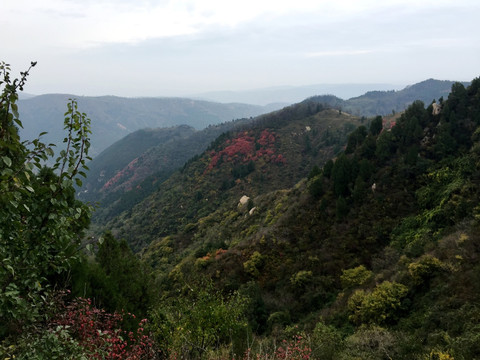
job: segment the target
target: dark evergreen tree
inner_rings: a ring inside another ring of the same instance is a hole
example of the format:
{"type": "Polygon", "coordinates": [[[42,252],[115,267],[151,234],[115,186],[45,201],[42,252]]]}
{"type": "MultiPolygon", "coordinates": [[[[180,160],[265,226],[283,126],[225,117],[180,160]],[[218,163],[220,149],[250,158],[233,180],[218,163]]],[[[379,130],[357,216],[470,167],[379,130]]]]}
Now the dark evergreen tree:
{"type": "Polygon", "coordinates": [[[383,128],[383,120],[381,116],[377,116],[374,120],[371,121],[369,130],[370,134],[371,134],[374,136],[379,135],[383,128]]]}

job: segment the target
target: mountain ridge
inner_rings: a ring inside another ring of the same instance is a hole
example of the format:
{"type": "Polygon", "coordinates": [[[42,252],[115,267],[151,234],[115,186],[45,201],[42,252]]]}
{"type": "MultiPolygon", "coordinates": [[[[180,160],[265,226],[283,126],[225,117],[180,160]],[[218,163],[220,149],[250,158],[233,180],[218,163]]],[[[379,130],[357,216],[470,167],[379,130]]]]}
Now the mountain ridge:
{"type": "Polygon", "coordinates": [[[114,96],[93,97],[64,94],[48,94],[20,100],[18,104],[19,110],[24,123],[24,128],[21,132],[24,138],[33,139],[45,129],[50,129],[44,137],[44,141],[61,146],[63,138],[63,120],[67,102],[71,98],[76,98],[80,110],[88,114],[92,121],[91,156],[96,156],[103,150],[129,133],[142,128],[148,128],[165,127],[186,124],[200,130],[212,124],[216,124],[238,118],[254,116],[273,110],[272,108],[243,104],[223,104],[198,100],[183,98],[125,98],[114,96]]]}
{"type": "MultiPolygon", "coordinates": [[[[149,190],[152,184],[166,179],[167,173],[171,174],[176,166],[179,167],[191,157],[201,153],[215,137],[237,126],[232,122],[225,122],[219,128],[211,127],[203,133],[196,133],[192,139],[193,143],[189,144],[187,138],[180,141],[176,152],[172,142],[168,147],[158,148],[158,154],[155,153],[155,148],[150,148],[146,153],[139,157],[139,162],[130,165],[124,169],[127,163],[122,166],[117,166],[112,174],[104,173],[101,177],[97,165],[100,160],[95,160],[91,163],[92,169],[90,179],[87,179],[83,191],[87,190],[89,194],[83,192],[80,197],[85,200],[99,200],[106,206],[110,206],[113,202],[117,202],[116,209],[125,208],[127,203],[131,205],[138,202],[149,190]],[[99,194],[97,186],[108,182],[115,175],[114,183],[126,182],[127,186],[113,187],[99,194]],[[168,171],[164,172],[166,168],[161,165],[165,159],[177,158],[177,162],[171,164],[168,171]],[[141,186],[142,190],[132,191],[133,186],[137,186],[149,176],[153,176],[149,183],[145,183],[141,186]],[[125,195],[125,199],[119,200],[123,195],[121,191],[111,192],[122,187],[129,189],[129,193],[125,195]],[[193,151],[186,151],[189,147],[193,151]],[[202,143],[197,142],[203,138],[202,143]],[[170,152],[165,152],[170,147],[170,152]]],[[[358,116],[373,114],[377,115],[382,113],[391,114],[391,107],[399,109],[405,107],[417,97],[431,101],[432,97],[438,99],[448,94],[449,88],[453,82],[429,79],[420,83],[412,85],[402,90],[396,91],[371,91],[359,97],[348,100],[343,100],[333,95],[313,96],[297,104],[308,104],[313,102],[321,106],[325,104],[342,112],[357,113],[358,116]]],[[[247,123],[248,121],[261,122],[265,116],[259,116],[250,120],[244,118],[241,122],[247,123]]],[[[274,112],[275,114],[286,113],[296,105],[293,105],[274,112]]],[[[110,151],[113,157],[117,151],[113,148],[104,150],[110,151]]],[[[132,161],[135,157],[124,157],[132,161]]],[[[101,209],[97,214],[104,213],[101,209]]],[[[289,117],[282,114],[283,118],[289,117]]],[[[111,164],[116,163],[112,159],[111,164]]],[[[117,210],[113,213],[118,214],[117,210]]]]}

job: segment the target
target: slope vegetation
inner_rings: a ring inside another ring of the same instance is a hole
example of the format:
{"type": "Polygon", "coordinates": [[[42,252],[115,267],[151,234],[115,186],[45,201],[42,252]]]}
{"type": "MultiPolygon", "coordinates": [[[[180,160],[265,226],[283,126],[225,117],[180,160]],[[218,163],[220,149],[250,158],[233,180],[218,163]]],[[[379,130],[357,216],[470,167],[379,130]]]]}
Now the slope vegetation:
{"type": "Polygon", "coordinates": [[[145,246],[154,238],[176,232],[228,202],[236,204],[243,195],[251,197],[274,190],[288,188],[307,175],[310,168],[317,163],[322,164],[340,150],[346,141],[346,135],[354,128],[360,124],[358,119],[347,114],[343,114],[336,110],[325,109],[320,103],[304,102],[271,114],[259,117],[241,128],[225,133],[215,140],[203,154],[192,159],[182,169],[156,188],[154,192],[142,202],[110,222],[107,226],[120,236],[125,238],[137,250],[145,246]]]}
{"type": "MultiPolygon", "coordinates": [[[[478,340],[479,308],[477,302],[480,292],[478,284],[480,173],[480,79],[475,79],[467,89],[460,83],[454,84],[447,101],[440,103],[441,110],[418,101],[411,105],[391,129],[382,127],[381,119],[375,119],[368,129],[361,126],[351,133],[346,150],[320,168],[313,168],[308,177],[288,188],[254,191],[246,186],[248,175],[240,180],[237,195],[251,195],[249,203],[239,204],[231,197],[213,207],[199,207],[187,226],[158,227],[156,237],[142,252],[142,258],[157,269],[164,291],[174,291],[179,286],[194,283],[200,274],[211,277],[222,291],[238,290],[256,298],[250,310],[251,324],[257,332],[275,336],[291,334],[293,330],[317,338],[312,354],[320,358],[471,359],[479,357],[478,340]]],[[[191,163],[175,178],[178,183],[183,176],[195,177],[195,184],[201,184],[218,166],[233,165],[234,154],[229,154],[229,147],[249,143],[250,136],[257,144],[262,137],[248,131],[224,139],[196,161],[191,163]]],[[[176,207],[186,207],[186,194],[196,194],[192,184],[178,189],[176,207]]],[[[158,208],[155,197],[148,204],[157,215],[156,221],[169,215],[161,209],[169,204],[164,201],[158,208]]],[[[282,140],[280,129],[263,128],[258,134],[271,134],[277,143],[282,140]]],[[[301,126],[312,126],[325,112],[319,112],[301,126]]],[[[271,160],[267,171],[274,174],[277,164],[271,160]]],[[[290,173],[285,166],[291,158],[287,158],[281,173],[288,178],[290,173]]],[[[280,146],[274,156],[289,156],[280,146]]],[[[240,159],[253,152],[235,151],[240,159]]],[[[206,201],[202,192],[196,202],[206,201]]],[[[294,123],[295,115],[291,114],[289,124],[294,123]]],[[[180,224],[187,222],[177,215],[180,224]]],[[[131,234],[123,227],[123,234],[131,234]]]]}

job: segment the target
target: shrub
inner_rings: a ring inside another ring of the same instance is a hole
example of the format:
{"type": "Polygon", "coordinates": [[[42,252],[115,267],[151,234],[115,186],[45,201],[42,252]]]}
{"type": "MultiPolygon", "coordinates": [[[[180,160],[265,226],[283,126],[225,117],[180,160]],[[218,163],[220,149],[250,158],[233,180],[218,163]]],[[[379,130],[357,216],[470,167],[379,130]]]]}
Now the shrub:
{"type": "Polygon", "coordinates": [[[402,307],[402,300],[407,295],[408,289],[405,285],[394,282],[385,281],[379,285],[371,292],[366,292],[363,290],[358,290],[354,292],[348,301],[348,308],[352,313],[350,320],[357,324],[377,324],[379,325],[395,321],[402,307]]]}
{"type": "Polygon", "coordinates": [[[371,327],[363,327],[358,330],[352,335],[345,339],[344,347],[337,358],[343,360],[352,360],[360,359],[365,360],[388,359],[393,359],[398,358],[398,340],[395,334],[386,329],[376,326],[371,327]]]}
{"type": "Polygon", "coordinates": [[[322,322],[318,322],[315,327],[313,332],[312,339],[312,354],[314,358],[318,358],[323,360],[336,359],[337,352],[343,347],[343,340],[340,332],[334,327],[326,324],[322,322]]]}
{"type": "MultiPolygon", "coordinates": [[[[208,352],[218,350],[230,344],[232,340],[240,339],[246,333],[247,321],[245,314],[246,299],[238,293],[226,297],[214,288],[211,282],[206,280],[201,283],[192,287],[187,286],[184,293],[162,301],[152,313],[152,324],[151,328],[159,345],[164,349],[168,349],[170,355],[185,359],[200,359],[205,357],[208,352]]],[[[245,347],[237,351],[243,352],[245,347]]]]}
{"type": "Polygon", "coordinates": [[[431,255],[424,255],[416,262],[410,263],[408,266],[408,271],[413,280],[416,285],[418,285],[422,283],[426,280],[433,276],[433,275],[444,267],[441,261],[437,258],[431,255]]]}
{"type": "Polygon", "coordinates": [[[143,358],[158,359],[159,353],[152,339],[146,332],[145,328],[147,320],[136,320],[137,324],[135,331],[127,331],[122,329],[122,325],[126,320],[135,319],[135,315],[128,313],[108,313],[101,309],[94,307],[89,299],[76,298],[69,304],[64,303],[65,293],[57,293],[52,300],[52,309],[53,313],[45,325],[39,323],[24,333],[17,339],[13,358],[34,360],[53,359],[138,359],[143,358]]]}
{"type": "Polygon", "coordinates": [[[260,271],[259,271],[263,265],[264,261],[263,256],[257,251],[255,251],[251,256],[249,260],[248,260],[243,264],[245,272],[249,274],[254,277],[258,277],[260,275],[260,271]]]}
{"type": "Polygon", "coordinates": [[[365,265],[361,265],[354,268],[344,270],[340,278],[342,285],[344,289],[351,288],[365,284],[373,275],[372,271],[366,269],[365,265]]]}

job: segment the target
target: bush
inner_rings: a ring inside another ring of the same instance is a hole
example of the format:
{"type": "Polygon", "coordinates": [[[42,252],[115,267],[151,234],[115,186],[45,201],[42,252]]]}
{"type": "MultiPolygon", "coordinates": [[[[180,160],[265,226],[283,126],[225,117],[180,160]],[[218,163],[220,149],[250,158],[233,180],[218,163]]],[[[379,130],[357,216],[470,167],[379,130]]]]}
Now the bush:
{"type": "Polygon", "coordinates": [[[365,284],[368,280],[372,278],[373,274],[372,271],[366,269],[365,265],[361,265],[354,268],[350,269],[343,270],[343,272],[340,278],[342,285],[344,289],[356,287],[365,284]]]}
{"type": "Polygon", "coordinates": [[[249,260],[248,260],[243,264],[244,266],[244,270],[249,274],[254,277],[258,277],[260,274],[260,270],[263,266],[264,260],[263,256],[257,251],[255,251],[251,256],[249,260]]]}
{"type": "Polygon", "coordinates": [[[138,359],[143,358],[158,359],[159,353],[152,339],[146,332],[145,328],[147,320],[136,320],[136,331],[127,331],[122,328],[122,324],[129,319],[135,319],[135,315],[120,313],[108,313],[101,309],[94,307],[89,299],[76,298],[70,303],[64,303],[65,293],[56,293],[54,298],[49,300],[52,313],[46,324],[37,323],[34,327],[25,332],[16,340],[16,344],[12,349],[13,353],[8,354],[13,358],[29,360],[58,359],[86,360],[91,359],[138,359]]]}
{"type": "Polygon", "coordinates": [[[338,359],[345,360],[355,360],[359,359],[366,360],[389,359],[396,359],[398,354],[398,340],[395,334],[386,329],[376,326],[367,328],[365,327],[360,329],[352,335],[347,338],[344,343],[345,345],[338,357],[338,359]]]}
{"type": "MultiPolygon", "coordinates": [[[[208,352],[217,350],[231,344],[232,340],[241,339],[247,332],[247,320],[245,315],[247,300],[237,292],[225,298],[219,291],[214,289],[213,284],[206,280],[200,284],[193,287],[186,286],[184,294],[177,294],[173,297],[160,302],[158,306],[152,313],[152,330],[159,345],[164,349],[169,349],[170,355],[176,354],[179,358],[188,359],[203,359],[208,352]]],[[[233,346],[242,349],[236,349],[236,353],[241,353],[246,349],[240,345],[238,347],[234,342],[233,346]]]]}
{"type": "Polygon", "coordinates": [[[427,280],[444,267],[441,261],[437,258],[431,255],[424,255],[416,262],[410,263],[408,266],[408,271],[415,284],[418,285],[422,284],[423,282],[427,280]]]}
{"type": "Polygon", "coordinates": [[[333,360],[337,358],[337,354],[343,346],[343,340],[340,332],[334,327],[326,324],[322,322],[318,322],[315,327],[312,337],[312,354],[314,358],[318,358],[324,360],[333,360]]]}
{"type": "Polygon", "coordinates": [[[405,285],[394,282],[385,281],[379,285],[371,292],[366,292],[363,290],[358,290],[354,292],[348,301],[348,308],[352,313],[349,318],[356,324],[377,324],[379,325],[393,322],[397,319],[399,314],[402,309],[402,301],[408,293],[408,289],[405,285]]]}

